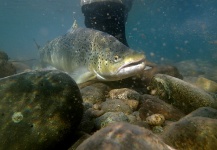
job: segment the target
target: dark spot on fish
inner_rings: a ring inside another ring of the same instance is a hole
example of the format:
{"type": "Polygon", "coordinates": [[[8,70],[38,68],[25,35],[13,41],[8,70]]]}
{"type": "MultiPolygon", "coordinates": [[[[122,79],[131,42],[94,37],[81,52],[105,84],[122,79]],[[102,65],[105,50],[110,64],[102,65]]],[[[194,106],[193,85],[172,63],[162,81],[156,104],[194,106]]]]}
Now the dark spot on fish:
{"type": "Polygon", "coordinates": [[[120,56],[116,55],[114,57],[114,61],[118,61],[119,57],[120,56]]]}

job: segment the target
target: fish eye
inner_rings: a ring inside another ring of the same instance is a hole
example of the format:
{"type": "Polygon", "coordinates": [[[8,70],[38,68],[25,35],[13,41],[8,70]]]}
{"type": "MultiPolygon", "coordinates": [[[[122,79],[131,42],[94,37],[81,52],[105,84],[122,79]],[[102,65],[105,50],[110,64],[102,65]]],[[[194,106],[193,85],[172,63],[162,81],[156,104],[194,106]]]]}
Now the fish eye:
{"type": "Polygon", "coordinates": [[[114,61],[117,62],[120,60],[120,57],[117,55],[114,56],[114,61]]]}

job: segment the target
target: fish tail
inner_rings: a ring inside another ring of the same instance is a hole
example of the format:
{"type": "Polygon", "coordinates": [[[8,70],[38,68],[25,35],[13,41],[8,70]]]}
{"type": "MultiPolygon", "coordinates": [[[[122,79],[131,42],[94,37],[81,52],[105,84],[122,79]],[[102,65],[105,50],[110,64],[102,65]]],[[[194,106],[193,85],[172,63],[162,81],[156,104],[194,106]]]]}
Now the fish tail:
{"type": "Polygon", "coordinates": [[[40,49],[40,45],[38,44],[34,38],[33,39],[33,40],[38,50],[40,49]]]}

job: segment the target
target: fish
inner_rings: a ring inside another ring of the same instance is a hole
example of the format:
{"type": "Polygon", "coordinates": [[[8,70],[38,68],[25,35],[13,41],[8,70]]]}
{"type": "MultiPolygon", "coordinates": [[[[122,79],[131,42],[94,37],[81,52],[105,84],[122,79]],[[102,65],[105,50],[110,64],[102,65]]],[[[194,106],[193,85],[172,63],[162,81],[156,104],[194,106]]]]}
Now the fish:
{"type": "Polygon", "coordinates": [[[139,52],[132,49],[126,46],[116,39],[115,37],[104,32],[93,29],[87,28],[79,28],[75,20],[72,26],[67,33],[52,40],[39,49],[39,53],[41,62],[44,66],[50,66],[63,71],[67,73],[74,79],[77,84],[92,80],[109,81],[115,81],[130,77],[137,74],[145,69],[145,63],[146,58],[144,52],[139,52]]]}

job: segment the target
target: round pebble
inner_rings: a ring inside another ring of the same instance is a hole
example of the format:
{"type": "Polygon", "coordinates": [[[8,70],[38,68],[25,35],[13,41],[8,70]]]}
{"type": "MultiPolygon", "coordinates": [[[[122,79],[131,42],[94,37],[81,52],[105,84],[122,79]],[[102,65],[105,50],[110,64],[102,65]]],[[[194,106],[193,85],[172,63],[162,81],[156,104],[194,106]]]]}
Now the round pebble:
{"type": "Polygon", "coordinates": [[[146,118],[146,122],[150,125],[155,126],[159,126],[163,124],[165,120],[165,117],[163,115],[159,114],[154,114],[146,118]]]}
{"type": "Polygon", "coordinates": [[[163,128],[164,127],[159,126],[155,126],[152,128],[152,132],[155,133],[162,133],[164,131],[163,128]]]}

